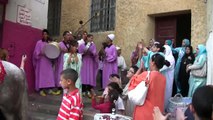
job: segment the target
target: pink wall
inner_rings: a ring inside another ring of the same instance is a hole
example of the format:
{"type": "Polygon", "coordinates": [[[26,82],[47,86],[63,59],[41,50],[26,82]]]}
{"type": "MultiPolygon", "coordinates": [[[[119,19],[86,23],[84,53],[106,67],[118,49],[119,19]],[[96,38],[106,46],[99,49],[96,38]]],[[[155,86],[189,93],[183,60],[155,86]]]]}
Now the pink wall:
{"type": "Polygon", "coordinates": [[[18,66],[20,66],[21,58],[22,54],[26,54],[28,57],[25,68],[25,70],[27,78],[29,92],[33,92],[35,87],[34,88],[35,84],[34,85],[35,78],[34,71],[32,63],[32,56],[35,45],[37,41],[41,38],[41,32],[43,31],[29,26],[25,26],[17,23],[15,23],[5,20],[4,23],[3,30],[3,34],[2,47],[8,49],[10,56],[9,61],[17,65],[18,66]]]}
{"type": "Polygon", "coordinates": [[[1,3],[5,4],[8,3],[8,0],[0,0],[0,4],[1,3]]]}

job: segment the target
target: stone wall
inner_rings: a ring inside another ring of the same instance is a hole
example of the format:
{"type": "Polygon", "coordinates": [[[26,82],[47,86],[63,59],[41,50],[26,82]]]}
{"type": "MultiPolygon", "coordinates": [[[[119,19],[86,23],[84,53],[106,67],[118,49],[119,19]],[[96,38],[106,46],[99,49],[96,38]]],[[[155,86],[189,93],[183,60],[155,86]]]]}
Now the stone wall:
{"type": "MultiPolygon", "coordinates": [[[[81,19],[84,23],[89,20],[91,16],[90,15],[90,7],[91,3],[89,2],[92,0],[80,0],[82,1],[76,0],[62,0],[62,7],[61,20],[61,24],[60,31],[61,35],[59,38],[59,40],[62,39],[62,35],[65,30],[69,30],[73,32],[75,35],[75,33],[81,25],[80,26],[79,22],[81,19]]],[[[106,32],[102,32],[92,33],[94,36],[94,42],[96,43],[98,51],[101,47],[101,44],[105,39],[107,35],[107,34],[114,33],[114,31],[108,31],[106,32]]],[[[89,33],[90,22],[83,27],[83,29],[88,31],[89,33]]]]}
{"type": "Polygon", "coordinates": [[[208,0],[207,3],[207,37],[209,33],[211,30],[213,33],[213,0],[208,0]]]}
{"type": "MultiPolygon", "coordinates": [[[[80,26],[79,22],[81,19],[84,23],[89,19],[90,15],[90,0],[62,0],[61,21],[61,25],[60,29],[61,37],[65,30],[69,30],[73,32],[74,34],[77,31],[80,26]]],[[[85,30],[89,30],[89,24],[87,24],[84,28],[85,30]]]]}
{"type": "MultiPolygon", "coordinates": [[[[204,0],[174,0],[170,1],[166,0],[158,0],[160,1],[152,0],[147,1],[141,0],[116,0],[116,22],[115,31],[106,32],[94,33],[95,41],[99,49],[100,47],[101,43],[105,38],[108,33],[115,33],[116,37],[114,42],[119,45],[122,49],[123,53],[122,53],[125,58],[128,65],[130,65],[130,55],[139,40],[144,39],[147,44],[150,38],[154,38],[155,26],[155,15],[160,16],[164,15],[168,13],[173,13],[175,14],[180,13],[183,11],[191,11],[191,42],[194,47],[200,43],[205,43],[207,27],[206,8],[207,6],[204,0]]],[[[63,0],[62,9],[62,14],[61,31],[68,29],[72,30],[76,30],[79,26],[78,22],[80,19],[84,21],[89,19],[90,15],[90,0],[82,0],[81,4],[76,0],[63,0]],[[79,9],[84,8],[85,9],[79,9]]],[[[89,24],[84,28],[89,30],[89,24]]]]}
{"type": "Polygon", "coordinates": [[[191,10],[192,17],[191,18],[191,37],[192,45],[195,46],[199,43],[203,43],[205,42],[206,34],[206,4],[201,0],[187,0],[189,1],[181,0],[174,0],[170,1],[166,0],[162,0],[158,1],[154,0],[145,1],[139,0],[137,2],[133,1],[129,1],[117,0],[116,17],[116,27],[115,31],[117,38],[117,43],[120,44],[125,44],[121,47],[126,49],[125,54],[125,58],[129,58],[130,54],[136,43],[138,41],[143,38],[145,40],[149,40],[150,38],[154,38],[155,22],[154,24],[155,18],[150,16],[154,15],[152,14],[159,15],[165,13],[179,11],[187,10],[191,10]]]}

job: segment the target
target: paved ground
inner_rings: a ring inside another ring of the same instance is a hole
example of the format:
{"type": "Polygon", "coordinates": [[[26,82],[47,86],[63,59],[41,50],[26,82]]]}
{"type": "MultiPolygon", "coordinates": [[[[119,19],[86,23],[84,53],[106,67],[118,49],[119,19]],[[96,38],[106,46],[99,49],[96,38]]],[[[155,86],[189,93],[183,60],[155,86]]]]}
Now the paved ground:
{"type": "MultiPolygon", "coordinates": [[[[34,93],[29,95],[29,101],[28,106],[29,104],[28,111],[28,120],[55,120],[57,116],[59,108],[60,108],[61,101],[62,99],[62,95],[56,96],[49,95],[45,97],[40,96],[38,93],[34,93]]],[[[91,99],[90,99],[87,97],[83,97],[84,107],[84,120],[93,120],[94,115],[99,112],[91,107],[91,99]]],[[[98,74],[97,85],[95,89],[96,89],[96,93],[97,95],[101,95],[103,93],[97,90],[100,89],[100,74],[98,74]]],[[[124,78],[122,83],[125,85],[128,81],[127,82],[124,78]]],[[[125,72],[124,74],[126,74],[125,72]]]]}
{"type": "MultiPolygon", "coordinates": [[[[28,113],[28,120],[55,120],[57,116],[59,108],[60,108],[61,101],[62,99],[62,95],[56,96],[49,95],[45,97],[40,96],[38,93],[34,93],[30,95],[29,94],[28,113]]],[[[98,111],[97,111],[91,107],[91,99],[90,99],[87,97],[83,97],[84,107],[84,120],[93,120],[93,117],[95,113],[98,113],[98,111]]]]}

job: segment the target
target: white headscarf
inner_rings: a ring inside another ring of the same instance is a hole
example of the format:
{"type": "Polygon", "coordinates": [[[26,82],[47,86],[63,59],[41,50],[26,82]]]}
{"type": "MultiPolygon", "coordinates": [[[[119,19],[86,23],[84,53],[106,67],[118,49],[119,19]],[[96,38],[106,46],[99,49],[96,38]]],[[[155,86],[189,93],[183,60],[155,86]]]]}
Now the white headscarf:
{"type": "Polygon", "coordinates": [[[165,51],[164,55],[165,53],[165,59],[171,63],[169,64],[173,64],[175,61],[174,57],[172,53],[171,47],[167,45],[164,45],[165,51]]]}

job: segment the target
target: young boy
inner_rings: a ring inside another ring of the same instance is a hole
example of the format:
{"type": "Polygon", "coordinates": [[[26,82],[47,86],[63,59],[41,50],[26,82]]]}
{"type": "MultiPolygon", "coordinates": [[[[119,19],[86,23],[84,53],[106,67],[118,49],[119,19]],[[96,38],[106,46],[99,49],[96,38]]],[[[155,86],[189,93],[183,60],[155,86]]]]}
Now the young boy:
{"type": "Polygon", "coordinates": [[[79,90],[75,87],[75,83],[78,78],[78,74],[75,70],[71,69],[66,69],[61,72],[60,81],[60,85],[61,83],[62,88],[67,90],[67,93],[64,94],[62,102],[58,115],[57,120],[66,120],[70,119],[75,120],[82,120],[83,118],[83,106],[82,99],[81,99],[79,90]]]}

